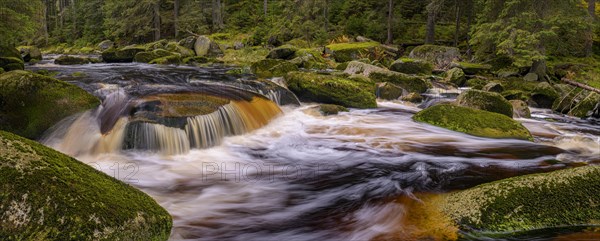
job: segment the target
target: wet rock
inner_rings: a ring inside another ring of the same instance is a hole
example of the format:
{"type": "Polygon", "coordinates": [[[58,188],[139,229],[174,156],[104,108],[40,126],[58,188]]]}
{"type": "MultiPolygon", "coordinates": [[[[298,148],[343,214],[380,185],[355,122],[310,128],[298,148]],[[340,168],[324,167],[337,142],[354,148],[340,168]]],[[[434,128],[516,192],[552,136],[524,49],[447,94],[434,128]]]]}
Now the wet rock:
{"type": "Polygon", "coordinates": [[[422,122],[448,129],[476,136],[491,138],[498,138],[503,139],[507,138],[512,139],[533,140],[532,136],[524,126],[511,118],[501,114],[465,107],[446,104],[435,105],[417,113],[413,117],[414,121],[422,122]]]}
{"type": "Polygon", "coordinates": [[[22,57],[25,62],[32,62],[41,61],[42,59],[42,54],[38,47],[32,46],[21,46],[17,49],[20,51],[22,57]]]}
{"type": "Polygon", "coordinates": [[[196,40],[195,44],[194,45],[194,50],[197,56],[217,57],[223,55],[223,52],[215,41],[212,41],[209,37],[205,36],[199,36],[196,40]]]}
{"type": "Polygon", "coordinates": [[[111,48],[107,50],[102,53],[102,58],[104,62],[111,63],[123,63],[132,62],[134,59],[136,54],[142,52],[146,51],[146,48],[141,46],[127,46],[129,47],[120,48],[122,49],[111,48]]]}
{"type": "Polygon", "coordinates": [[[288,45],[283,45],[285,46],[278,47],[270,51],[266,58],[271,59],[278,59],[289,60],[293,58],[295,54],[298,49],[292,46],[288,45]]]}
{"type": "Polygon", "coordinates": [[[512,105],[501,95],[497,93],[481,91],[479,90],[467,90],[458,96],[456,101],[458,105],[487,111],[502,114],[509,117],[513,117],[513,112],[512,105]]]}
{"type": "Polygon", "coordinates": [[[531,99],[536,103],[538,107],[543,108],[551,108],[556,99],[560,97],[559,93],[548,83],[547,82],[543,82],[536,85],[536,86],[532,92],[531,99]]]}
{"type": "Polygon", "coordinates": [[[421,103],[423,100],[424,99],[422,95],[418,93],[413,92],[406,95],[402,96],[401,100],[404,101],[406,101],[414,103],[421,103]]]}
{"type": "Polygon", "coordinates": [[[430,45],[422,45],[414,48],[411,52],[409,57],[415,59],[419,59],[427,61],[433,64],[435,68],[447,70],[451,67],[452,62],[460,59],[460,52],[458,48],[442,46],[430,45]]]}
{"type": "Polygon", "coordinates": [[[109,40],[106,40],[102,41],[102,42],[98,44],[97,48],[101,51],[105,51],[109,49],[114,47],[114,42],[113,42],[109,40]]]}
{"type": "Polygon", "coordinates": [[[98,106],[100,102],[97,98],[80,88],[74,85],[59,80],[25,71],[12,71],[0,75],[0,117],[0,129],[18,134],[18,135],[33,139],[39,138],[45,130],[64,118],[72,115],[98,106]]]}
{"type": "Polygon", "coordinates": [[[516,118],[531,118],[531,113],[528,106],[524,101],[520,100],[512,100],[508,101],[510,102],[513,108],[513,117],[516,118]]]}
{"type": "Polygon", "coordinates": [[[178,45],[184,47],[188,49],[194,49],[194,46],[196,41],[196,37],[192,36],[189,36],[185,38],[180,40],[178,43],[178,45]]]}
{"type": "Polygon", "coordinates": [[[504,91],[504,88],[502,84],[496,82],[492,82],[485,85],[482,90],[490,92],[495,92],[500,93],[504,91]]]}
{"type": "Polygon", "coordinates": [[[578,230],[587,227],[593,227],[597,224],[594,220],[600,219],[600,210],[593,204],[600,203],[600,195],[593,195],[600,189],[600,166],[585,166],[546,173],[528,175],[510,178],[477,186],[469,189],[448,194],[440,201],[436,202],[442,211],[463,228],[475,232],[499,234],[495,238],[511,237],[516,233],[524,233],[542,230],[552,233],[556,231],[569,229],[578,230]]]}
{"type": "Polygon", "coordinates": [[[253,63],[251,67],[253,73],[254,73],[259,77],[263,78],[278,77],[285,76],[289,72],[298,70],[298,67],[292,63],[282,60],[270,59],[266,59],[253,63]]]}
{"type": "Polygon", "coordinates": [[[63,55],[54,60],[54,63],[60,65],[79,65],[88,64],[92,61],[90,59],[86,57],[82,57],[66,55],[63,55]]]}
{"type": "Polygon", "coordinates": [[[319,111],[325,116],[333,115],[337,115],[340,112],[348,112],[349,110],[345,107],[337,105],[329,104],[323,104],[319,105],[319,111]]]}
{"type": "Polygon", "coordinates": [[[390,83],[384,82],[385,83],[381,83],[377,84],[376,96],[381,99],[388,100],[395,100],[401,97],[405,91],[405,90],[398,86],[390,83]]]}
{"type": "Polygon", "coordinates": [[[459,87],[464,85],[466,81],[466,77],[465,74],[462,69],[458,68],[453,68],[446,72],[446,75],[445,82],[450,83],[452,83],[459,87]]]}
{"type": "Polygon", "coordinates": [[[23,70],[24,68],[24,62],[19,52],[16,48],[0,44],[0,68],[2,68],[6,71],[19,70],[23,70]]]}
{"type": "Polygon", "coordinates": [[[364,82],[338,76],[305,72],[291,72],[286,75],[286,79],[289,89],[297,95],[300,100],[317,102],[319,103],[340,105],[345,107],[360,108],[373,108],[377,107],[375,95],[375,84],[371,82],[364,82]]]}
{"type": "Polygon", "coordinates": [[[75,159],[46,147],[36,142],[0,130],[0,158],[3,167],[0,171],[0,184],[3,188],[0,204],[0,235],[9,240],[27,240],[33,238],[42,240],[168,240],[173,222],[171,216],[148,195],[99,171],[75,159]]]}
{"type": "Polygon", "coordinates": [[[432,73],[433,67],[430,63],[420,60],[416,60],[408,58],[403,58],[397,60],[390,65],[390,70],[406,74],[429,75],[432,73]]]}

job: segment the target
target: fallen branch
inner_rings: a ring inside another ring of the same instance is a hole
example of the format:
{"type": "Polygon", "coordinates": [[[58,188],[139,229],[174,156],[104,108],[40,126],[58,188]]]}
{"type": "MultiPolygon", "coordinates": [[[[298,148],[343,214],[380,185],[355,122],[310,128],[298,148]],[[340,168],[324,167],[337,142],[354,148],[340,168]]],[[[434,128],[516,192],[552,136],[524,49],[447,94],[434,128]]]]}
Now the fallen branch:
{"type": "Polygon", "coordinates": [[[570,85],[571,85],[587,90],[595,92],[600,94],[600,89],[597,89],[593,87],[577,82],[566,78],[562,78],[561,80],[566,83],[570,85]]]}
{"type": "Polygon", "coordinates": [[[200,35],[195,33],[187,29],[185,31],[193,36],[198,37],[202,35],[200,35]]]}

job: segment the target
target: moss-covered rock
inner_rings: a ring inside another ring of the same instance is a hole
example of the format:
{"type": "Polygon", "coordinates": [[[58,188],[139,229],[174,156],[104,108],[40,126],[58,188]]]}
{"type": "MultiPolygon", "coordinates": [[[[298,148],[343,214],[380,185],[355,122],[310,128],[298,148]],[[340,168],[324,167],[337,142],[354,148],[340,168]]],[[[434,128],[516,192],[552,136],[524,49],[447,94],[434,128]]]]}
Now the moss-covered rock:
{"type": "Polygon", "coordinates": [[[298,67],[294,64],[287,61],[282,60],[270,59],[266,59],[253,63],[251,67],[252,71],[256,75],[261,78],[265,78],[278,77],[284,76],[289,72],[298,70],[298,67]]]}
{"type": "Polygon", "coordinates": [[[24,68],[24,61],[23,63],[22,59],[13,57],[0,57],[0,67],[7,71],[18,70],[23,70],[24,68]]]}
{"type": "Polygon", "coordinates": [[[513,116],[512,106],[503,96],[498,93],[488,92],[477,90],[467,90],[459,95],[456,101],[458,105],[502,114],[509,117],[513,116]]]}
{"type": "Polygon", "coordinates": [[[266,58],[271,59],[278,59],[289,60],[295,57],[295,54],[298,49],[296,47],[289,45],[284,45],[271,50],[267,56],[266,57],[266,58]]]}
{"type": "Polygon", "coordinates": [[[460,59],[460,52],[458,48],[442,46],[430,45],[422,45],[416,47],[412,50],[410,54],[410,58],[424,60],[429,62],[433,64],[434,68],[443,69],[449,69],[453,61],[460,59]]]}
{"type": "Polygon", "coordinates": [[[0,237],[9,240],[168,240],[173,222],[171,216],[150,197],[142,192],[74,159],[35,142],[0,130],[0,184],[3,190],[0,194],[0,237]]]}
{"type": "Polygon", "coordinates": [[[500,93],[504,91],[504,86],[500,83],[495,82],[491,82],[487,84],[482,88],[482,90],[490,92],[495,92],[500,93]]]}
{"type": "Polygon", "coordinates": [[[398,86],[391,83],[386,82],[377,84],[376,94],[377,98],[380,98],[386,100],[395,100],[401,97],[405,91],[405,90],[398,86]]]}
{"type": "Polygon", "coordinates": [[[315,69],[320,70],[327,69],[329,66],[327,64],[317,61],[314,57],[310,56],[303,56],[301,57],[297,57],[289,61],[291,63],[295,65],[299,68],[310,69],[315,69]]]}
{"type": "Polygon", "coordinates": [[[55,59],[54,63],[60,65],[79,65],[88,64],[91,62],[89,58],[85,57],[72,56],[68,55],[63,55],[55,59]]]}
{"type": "Polygon", "coordinates": [[[152,64],[171,65],[180,65],[182,62],[181,56],[177,54],[176,55],[172,55],[164,57],[161,57],[153,60],[148,64],[152,64]]]}
{"type": "Polygon", "coordinates": [[[181,39],[178,43],[178,45],[189,49],[193,49],[194,48],[195,40],[196,42],[196,37],[192,36],[188,36],[188,37],[181,39]]]}
{"type": "Polygon", "coordinates": [[[349,110],[345,107],[337,105],[331,104],[323,104],[319,105],[319,111],[325,116],[333,115],[337,115],[340,112],[348,112],[349,110]]]}
{"type": "Polygon", "coordinates": [[[19,50],[22,57],[25,62],[40,61],[42,60],[42,54],[38,47],[32,46],[19,46],[18,49],[19,50]]]}
{"type": "Polygon", "coordinates": [[[533,140],[532,136],[526,128],[518,122],[509,117],[501,114],[465,107],[446,104],[440,104],[428,108],[412,116],[415,121],[422,122],[448,129],[476,136],[491,138],[506,138],[528,140],[533,140]]]}
{"type": "Polygon", "coordinates": [[[431,84],[423,79],[417,76],[400,73],[392,71],[373,65],[357,61],[351,61],[348,65],[344,73],[351,75],[355,74],[359,74],[369,78],[375,82],[387,82],[392,83],[409,92],[413,92],[422,93],[427,91],[427,89],[431,87],[431,84]]]}
{"type": "Polygon", "coordinates": [[[429,75],[433,72],[433,66],[429,63],[425,61],[412,59],[408,58],[402,58],[397,60],[390,65],[390,70],[406,74],[429,75]]]}
{"type": "Polygon", "coordinates": [[[446,76],[445,81],[448,83],[452,83],[459,87],[464,85],[466,81],[466,77],[465,74],[462,69],[458,68],[453,68],[446,72],[446,76]]]}
{"type": "Polygon", "coordinates": [[[102,53],[102,58],[104,62],[111,63],[121,63],[132,62],[134,58],[137,53],[146,51],[146,48],[142,46],[130,46],[119,49],[114,48],[114,47],[107,50],[102,53]]]}
{"type": "Polygon", "coordinates": [[[527,103],[521,100],[511,100],[508,102],[510,102],[513,108],[513,117],[516,118],[531,118],[531,113],[527,103]]]}
{"type": "Polygon", "coordinates": [[[573,228],[580,230],[582,227],[597,226],[600,219],[600,195],[596,194],[600,192],[600,166],[587,166],[563,170],[546,173],[520,176],[480,185],[476,187],[446,195],[443,202],[439,205],[444,213],[449,216],[464,229],[497,237],[512,236],[516,233],[545,230],[549,232],[573,228]]]}
{"type": "Polygon", "coordinates": [[[157,49],[150,51],[140,52],[135,55],[134,60],[136,62],[145,63],[149,63],[156,59],[167,57],[175,55],[175,54],[166,50],[162,49],[157,49]]]}
{"type": "Polygon", "coordinates": [[[530,93],[525,91],[517,90],[505,90],[507,91],[503,91],[501,94],[504,98],[510,101],[511,100],[517,100],[528,101],[530,98],[530,93]]]}
{"type": "Polygon", "coordinates": [[[109,49],[114,47],[114,42],[110,40],[105,40],[101,42],[97,45],[97,48],[101,51],[105,51],[109,49]]]}
{"type": "Polygon", "coordinates": [[[332,53],[332,58],[337,62],[347,62],[359,59],[363,56],[368,55],[377,47],[381,45],[376,42],[360,42],[358,43],[345,43],[333,44],[326,46],[332,53]]]}
{"type": "Polygon", "coordinates": [[[367,82],[359,81],[338,76],[304,72],[290,72],[285,76],[289,89],[292,91],[302,100],[307,101],[311,101],[328,104],[337,104],[345,107],[360,108],[373,108],[377,107],[375,95],[375,84],[371,82],[367,82]]]}
{"type": "Polygon", "coordinates": [[[207,36],[202,35],[204,36],[198,36],[194,45],[194,50],[197,56],[217,57],[223,55],[223,51],[220,47],[218,43],[212,40],[207,36]]]}
{"type": "Polygon", "coordinates": [[[403,101],[406,101],[414,103],[419,103],[423,101],[423,97],[422,95],[418,93],[413,92],[411,93],[410,93],[401,97],[402,102],[403,101]]]}
{"type": "Polygon", "coordinates": [[[467,80],[466,79],[464,86],[469,87],[473,88],[471,89],[476,89],[481,90],[488,82],[489,81],[479,78],[472,78],[467,80]]]}
{"type": "Polygon", "coordinates": [[[25,71],[12,71],[0,75],[0,129],[15,133],[22,136],[33,139],[40,137],[45,130],[49,128],[62,119],[69,116],[98,106],[100,102],[97,98],[76,86],[59,80],[25,71]]]}
{"type": "Polygon", "coordinates": [[[588,114],[593,111],[597,104],[600,103],[600,94],[593,92],[589,92],[589,94],[575,105],[572,107],[568,113],[570,115],[583,118],[584,117],[589,116],[588,114]]]}
{"type": "Polygon", "coordinates": [[[481,64],[464,62],[460,62],[459,64],[460,68],[464,71],[465,74],[470,75],[482,75],[489,74],[491,71],[492,66],[487,64],[481,64]]]}
{"type": "Polygon", "coordinates": [[[553,106],[552,105],[559,96],[559,94],[550,84],[546,82],[543,82],[538,84],[532,92],[531,99],[541,108],[550,108],[553,106]]]}
{"type": "Polygon", "coordinates": [[[6,73],[5,72],[3,68],[0,68],[0,74],[6,73]]]}

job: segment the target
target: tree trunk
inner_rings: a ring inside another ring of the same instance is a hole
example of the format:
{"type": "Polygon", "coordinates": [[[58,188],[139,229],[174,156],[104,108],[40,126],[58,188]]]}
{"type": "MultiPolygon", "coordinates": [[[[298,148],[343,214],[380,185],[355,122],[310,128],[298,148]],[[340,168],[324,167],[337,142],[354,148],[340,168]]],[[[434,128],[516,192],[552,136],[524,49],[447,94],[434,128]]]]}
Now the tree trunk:
{"type": "Polygon", "coordinates": [[[213,31],[216,31],[221,29],[223,24],[221,14],[221,7],[220,0],[213,0],[212,3],[212,15],[213,31]]]}
{"type": "Polygon", "coordinates": [[[48,20],[48,0],[44,0],[43,2],[42,13],[43,14],[42,19],[42,33],[44,37],[44,41],[45,45],[47,45],[49,40],[48,20]]]}
{"type": "Polygon", "coordinates": [[[174,0],[174,10],[173,14],[174,14],[173,20],[173,25],[175,38],[179,37],[178,36],[178,26],[179,8],[179,0],[174,0]]]}
{"type": "Polygon", "coordinates": [[[458,47],[459,40],[460,36],[460,17],[461,9],[459,5],[459,1],[457,0],[455,0],[455,33],[454,46],[457,47],[458,47]]]}
{"type": "Polygon", "coordinates": [[[392,44],[393,40],[392,30],[393,12],[393,0],[389,0],[388,7],[388,11],[387,30],[387,38],[386,43],[388,44],[392,44]]]}
{"type": "Polygon", "coordinates": [[[263,7],[264,15],[266,20],[267,15],[268,5],[268,0],[264,0],[263,7]]]}
{"type": "Polygon", "coordinates": [[[154,34],[154,41],[156,41],[160,40],[161,36],[161,32],[160,13],[159,3],[157,0],[153,5],[153,10],[154,34]]]}
{"type": "Polygon", "coordinates": [[[427,24],[426,29],[426,33],[425,44],[434,44],[435,40],[435,23],[436,13],[432,10],[428,10],[427,24]]]}
{"type": "Polygon", "coordinates": [[[588,0],[588,12],[590,16],[594,21],[597,20],[596,11],[595,2],[597,1],[593,0],[588,0]]]}
{"type": "Polygon", "coordinates": [[[467,52],[467,56],[470,61],[472,58],[472,49],[470,43],[471,36],[470,34],[471,26],[473,18],[474,12],[474,7],[473,0],[467,0],[467,5],[466,3],[467,9],[467,31],[466,38],[467,52]]]}
{"type": "Polygon", "coordinates": [[[73,29],[72,27],[73,33],[71,37],[73,41],[78,38],[77,23],[77,15],[76,17],[77,9],[75,4],[75,0],[71,0],[71,9],[72,13],[71,14],[73,23],[73,29]]]}
{"type": "Polygon", "coordinates": [[[329,8],[328,10],[329,5],[328,0],[325,0],[324,3],[323,13],[324,17],[324,28],[326,33],[328,34],[329,32],[329,20],[328,16],[329,8]]]}

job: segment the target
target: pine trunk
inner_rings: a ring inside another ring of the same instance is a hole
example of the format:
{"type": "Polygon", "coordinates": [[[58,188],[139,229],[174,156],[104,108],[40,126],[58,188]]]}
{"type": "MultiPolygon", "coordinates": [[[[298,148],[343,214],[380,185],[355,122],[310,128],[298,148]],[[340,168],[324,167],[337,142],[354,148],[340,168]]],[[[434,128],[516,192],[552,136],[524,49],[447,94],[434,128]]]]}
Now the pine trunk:
{"type": "Polygon", "coordinates": [[[461,9],[459,5],[459,1],[457,0],[455,0],[455,33],[454,46],[457,47],[459,42],[460,34],[460,19],[461,9]]]}
{"type": "Polygon", "coordinates": [[[435,22],[436,14],[433,10],[429,10],[428,13],[427,21],[426,32],[425,44],[434,44],[435,40],[435,22]]]}
{"type": "Polygon", "coordinates": [[[174,34],[177,39],[178,36],[178,26],[179,8],[179,0],[174,0],[174,19],[173,24],[174,30],[174,34]]]}
{"type": "Polygon", "coordinates": [[[154,34],[154,40],[156,41],[160,40],[161,36],[161,31],[160,16],[160,12],[159,3],[157,2],[156,1],[153,5],[153,10],[154,34]]]}
{"type": "Polygon", "coordinates": [[[388,6],[388,10],[387,29],[387,38],[386,43],[388,44],[392,44],[393,40],[392,30],[393,14],[393,0],[389,0],[388,6]]]}
{"type": "Polygon", "coordinates": [[[264,0],[263,7],[264,15],[266,20],[267,15],[268,5],[268,0],[264,0]]]}
{"type": "Polygon", "coordinates": [[[592,19],[595,20],[597,19],[596,12],[596,7],[595,0],[588,0],[588,12],[592,19]]]}

